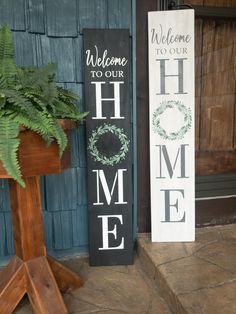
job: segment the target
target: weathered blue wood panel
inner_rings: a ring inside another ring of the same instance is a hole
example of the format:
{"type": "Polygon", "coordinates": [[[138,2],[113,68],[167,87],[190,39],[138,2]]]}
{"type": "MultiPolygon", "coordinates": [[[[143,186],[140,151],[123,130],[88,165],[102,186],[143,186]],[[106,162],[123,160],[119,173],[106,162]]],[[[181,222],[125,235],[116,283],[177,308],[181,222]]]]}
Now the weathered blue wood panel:
{"type": "Polygon", "coordinates": [[[87,205],[87,175],[86,168],[76,168],[77,176],[78,180],[77,189],[77,204],[80,205],[87,205]]]}
{"type": "Polygon", "coordinates": [[[0,255],[3,256],[7,254],[5,253],[7,253],[5,248],[6,242],[6,235],[5,218],[4,213],[1,212],[0,215],[0,222],[1,238],[0,238],[2,245],[0,247],[0,255]]]}
{"type": "MultiPolygon", "coordinates": [[[[84,134],[83,129],[82,131],[83,125],[80,125],[79,128],[71,131],[71,157],[72,167],[85,167],[86,165],[86,160],[85,162],[86,157],[84,147],[85,147],[84,134]]],[[[80,96],[80,100],[76,103],[77,107],[80,111],[84,111],[83,92],[82,84],[72,83],[65,83],[63,87],[72,91],[78,95],[80,96]]]]}
{"type": "Polygon", "coordinates": [[[6,212],[5,214],[4,212],[4,217],[6,234],[5,251],[6,249],[5,255],[12,255],[14,251],[13,234],[12,221],[12,217],[11,212],[6,212]]]}
{"type": "Polygon", "coordinates": [[[79,111],[84,111],[85,109],[84,110],[85,105],[84,107],[83,94],[83,86],[82,84],[72,83],[66,83],[65,85],[64,83],[64,87],[69,90],[70,90],[76,94],[80,97],[79,101],[76,102],[76,105],[79,111]]]}
{"type": "Polygon", "coordinates": [[[9,212],[1,212],[0,215],[0,224],[1,236],[0,240],[2,244],[0,247],[0,256],[5,256],[14,254],[13,253],[13,236],[12,232],[11,213],[9,212]]]}
{"type": "Polygon", "coordinates": [[[46,210],[49,211],[63,211],[75,209],[77,208],[77,191],[78,179],[77,175],[76,168],[71,168],[73,169],[68,169],[61,174],[55,174],[46,176],[45,179],[46,184],[45,188],[46,210]]]}
{"type": "Polygon", "coordinates": [[[58,1],[52,0],[45,0],[45,7],[47,19],[47,35],[49,36],[64,37],[68,36],[69,37],[73,37],[77,36],[77,22],[76,13],[77,9],[76,4],[76,0],[62,0],[58,1]]]}
{"type": "Polygon", "coordinates": [[[88,244],[88,224],[87,211],[87,207],[86,205],[84,206],[80,206],[78,210],[72,212],[73,240],[73,245],[74,247],[87,246],[88,244]]]}
{"type": "Polygon", "coordinates": [[[83,30],[83,28],[104,28],[108,26],[107,13],[107,0],[98,0],[100,1],[94,0],[79,0],[78,4],[79,4],[78,8],[78,12],[79,28],[81,34],[83,30]]]}
{"type": "Polygon", "coordinates": [[[48,251],[49,250],[53,250],[54,244],[54,240],[52,224],[52,219],[53,213],[47,211],[43,211],[44,230],[45,240],[46,246],[48,251]]]}
{"type": "Polygon", "coordinates": [[[72,212],[70,211],[58,211],[60,212],[55,212],[52,217],[53,217],[53,226],[54,244],[54,248],[57,249],[68,249],[72,247],[72,227],[71,229],[72,223],[72,212]]]}
{"type": "Polygon", "coordinates": [[[75,82],[75,64],[74,51],[73,47],[72,38],[50,38],[45,35],[36,35],[36,47],[37,63],[39,66],[47,64],[52,62],[57,64],[58,66],[56,77],[57,82],[65,83],[66,82],[75,82]]]}
{"type": "Polygon", "coordinates": [[[8,183],[6,179],[1,179],[0,182],[0,212],[10,212],[10,207],[9,190],[8,183]]]}
{"type": "Polygon", "coordinates": [[[83,80],[83,56],[82,52],[83,44],[83,38],[80,34],[78,37],[74,39],[74,44],[75,62],[76,80],[78,82],[82,82],[83,80]]]}
{"type": "Polygon", "coordinates": [[[75,82],[75,63],[73,51],[72,38],[50,38],[50,44],[51,58],[53,62],[58,64],[58,68],[56,76],[56,81],[59,82],[75,82]]]}
{"type": "Polygon", "coordinates": [[[36,35],[36,47],[37,61],[37,65],[40,66],[45,65],[52,62],[51,57],[50,43],[50,39],[45,35],[36,35]]]}
{"type": "Polygon", "coordinates": [[[44,7],[43,0],[29,0],[28,3],[29,6],[28,17],[29,31],[31,32],[40,33],[44,33],[45,31],[44,7]]]}
{"type": "Polygon", "coordinates": [[[86,167],[86,160],[85,141],[85,125],[83,124],[84,125],[80,125],[78,129],[72,131],[71,136],[71,145],[72,147],[71,152],[71,156],[72,166],[75,167],[86,167]]]}
{"type": "Polygon", "coordinates": [[[13,37],[14,37],[15,51],[15,55],[16,63],[20,66],[24,66],[37,65],[36,52],[36,42],[35,35],[27,32],[14,32],[13,37]]]}
{"type": "Polygon", "coordinates": [[[132,13],[132,5],[131,1],[123,0],[111,0],[113,1],[108,1],[108,22],[109,28],[128,28],[130,29],[130,33],[131,35],[132,21],[132,17],[131,19],[132,13]]]}
{"type": "Polygon", "coordinates": [[[1,0],[0,5],[0,25],[4,23],[8,24],[12,30],[24,30],[26,29],[25,22],[25,0],[16,0],[18,1],[10,0],[1,0]]]}

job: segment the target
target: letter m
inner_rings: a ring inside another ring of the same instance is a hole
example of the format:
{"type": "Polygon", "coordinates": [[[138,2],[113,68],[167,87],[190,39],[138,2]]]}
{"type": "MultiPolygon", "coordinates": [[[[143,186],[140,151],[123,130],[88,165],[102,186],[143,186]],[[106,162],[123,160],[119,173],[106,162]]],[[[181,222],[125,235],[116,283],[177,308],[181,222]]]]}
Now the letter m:
{"type": "Polygon", "coordinates": [[[170,157],[167,150],[166,145],[155,145],[158,147],[159,151],[159,159],[158,163],[159,171],[158,176],[155,178],[166,178],[166,177],[163,173],[165,168],[170,178],[172,178],[174,174],[175,169],[176,171],[177,164],[179,164],[180,174],[181,175],[177,178],[188,178],[186,175],[186,168],[185,170],[186,164],[186,146],[190,146],[187,144],[181,144],[180,147],[177,152],[175,158],[173,159],[171,163],[170,157]],[[163,161],[164,161],[165,167],[164,169],[163,165],[163,161]]]}
{"type": "Polygon", "coordinates": [[[97,198],[96,203],[93,203],[93,205],[102,205],[105,203],[101,201],[100,194],[101,189],[99,188],[102,188],[104,193],[107,204],[109,205],[111,204],[112,196],[113,196],[116,185],[118,186],[117,192],[118,194],[118,200],[114,203],[117,204],[127,204],[127,202],[124,202],[124,196],[123,179],[123,175],[126,170],[127,172],[127,169],[118,169],[118,170],[115,175],[112,185],[111,189],[109,189],[107,181],[103,170],[93,170],[91,171],[96,173],[96,180],[97,188],[96,190],[97,194],[97,198]]]}

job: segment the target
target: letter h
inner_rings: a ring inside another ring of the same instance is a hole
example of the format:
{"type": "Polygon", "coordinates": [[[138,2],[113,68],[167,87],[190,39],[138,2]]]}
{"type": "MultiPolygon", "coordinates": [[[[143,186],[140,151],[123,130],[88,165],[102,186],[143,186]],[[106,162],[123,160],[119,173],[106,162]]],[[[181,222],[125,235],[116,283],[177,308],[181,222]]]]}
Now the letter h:
{"type": "Polygon", "coordinates": [[[178,92],[174,94],[187,94],[187,93],[183,91],[183,60],[187,60],[187,58],[175,58],[177,59],[173,59],[178,61],[178,74],[172,75],[169,74],[168,76],[166,73],[166,61],[170,60],[168,59],[157,59],[155,60],[160,62],[160,93],[157,93],[157,95],[163,95],[161,94],[168,95],[170,94],[166,92],[166,78],[169,77],[177,77],[178,79],[178,92]]]}
{"type": "Polygon", "coordinates": [[[94,119],[106,119],[106,117],[102,115],[102,102],[107,101],[113,101],[114,103],[114,116],[110,118],[113,119],[123,119],[125,118],[120,115],[120,84],[124,84],[124,82],[123,81],[119,81],[109,82],[110,85],[111,83],[114,87],[114,98],[102,98],[102,85],[106,84],[106,82],[99,81],[97,82],[94,81],[90,83],[95,85],[96,99],[96,116],[91,118],[94,119]]]}

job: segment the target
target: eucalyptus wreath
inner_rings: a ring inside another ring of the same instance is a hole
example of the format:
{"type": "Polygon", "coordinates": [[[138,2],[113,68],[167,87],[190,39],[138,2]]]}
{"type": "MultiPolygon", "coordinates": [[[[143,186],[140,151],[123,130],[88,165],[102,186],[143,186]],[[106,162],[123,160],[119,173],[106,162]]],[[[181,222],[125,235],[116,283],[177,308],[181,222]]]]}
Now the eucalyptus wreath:
{"type": "Polygon", "coordinates": [[[89,138],[89,142],[88,149],[93,157],[95,161],[101,162],[104,165],[108,165],[112,166],[119,163],[121,161],[125,159],[126,155],[129,150],[129,144],[130,142],[123,130],[122,128],[119,128],[114,125],[108,124],[104,124],[96,128],[92,133],[91,137],[89,138]],[[98,149],[96,144],[101,136],[108,133],[110,133],[115,135],[119,140],[121,145],[120,149],[118,153],[112,156],[108,157],[101,153],[98,149]]]}
{"type": "Polygon", "coordinates": [[[165,101],[161,102],[159,107],[155,110],[153,114],[152,121],[153,131],[158,134],[164,139],[169,140],[178,140],[183,138],[186,133],[190,130],[192,123],[191,109],[185,106],[182,102],[178,101],[174,101],[172,100],[170,101],[165,101]],[[171,109],[176,108],[183,114],[184,118],[184,124],[178,131],[174,132],[170,132],[168,133],[161,125],[161,116],[168,108],[171,109]]]}

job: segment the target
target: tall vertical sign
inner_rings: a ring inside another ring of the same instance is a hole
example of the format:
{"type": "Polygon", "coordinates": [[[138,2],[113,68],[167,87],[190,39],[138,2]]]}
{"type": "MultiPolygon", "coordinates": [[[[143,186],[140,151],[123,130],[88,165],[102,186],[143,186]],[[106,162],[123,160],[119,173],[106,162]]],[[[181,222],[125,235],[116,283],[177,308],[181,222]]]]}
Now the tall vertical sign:
{"type": "Polygon", "coordinates": [[[149,94],[150,116],[150,165],[151,199],[152,241],[162,242],[177,241],[195,241],[195,198],[194,141],[194,10],[178,10],[178,11],[150,12],[148,16],[149,58],[149,94]]]}
{"type": "Polygon", "coordinates": [[[85,91],[86,108],[90,113],[86,120],[88,157],[87,156],[88,179],[89,234],[90,260],[91,265],[131,264],[133,260],[132,217],[132,187],[131,140],[131,116],[130,93],[130,65],[129,30],[119,30],[85,29],[84,34],[85,91]]]}

